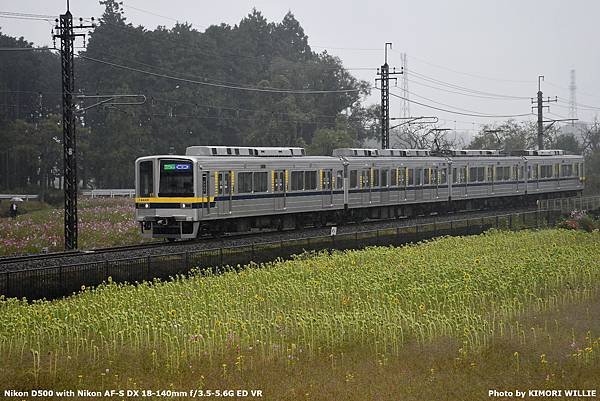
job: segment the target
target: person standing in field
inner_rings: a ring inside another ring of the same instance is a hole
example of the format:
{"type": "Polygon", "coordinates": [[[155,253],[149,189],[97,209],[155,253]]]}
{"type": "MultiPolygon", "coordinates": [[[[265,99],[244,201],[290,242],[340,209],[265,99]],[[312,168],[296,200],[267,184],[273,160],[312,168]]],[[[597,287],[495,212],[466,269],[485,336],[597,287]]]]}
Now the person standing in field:
{"type": "Polygon", "coordinates": [[[10,206],[9,211],[10,217],[15,218],[16,218],[18,212],[18,208],[16,203],[14,202],[12,202],[10,206]]]}

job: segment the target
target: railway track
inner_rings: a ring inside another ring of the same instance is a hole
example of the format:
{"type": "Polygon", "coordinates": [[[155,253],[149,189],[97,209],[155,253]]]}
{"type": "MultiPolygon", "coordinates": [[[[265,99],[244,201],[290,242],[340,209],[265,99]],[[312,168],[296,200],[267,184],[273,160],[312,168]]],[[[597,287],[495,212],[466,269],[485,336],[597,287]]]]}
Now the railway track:
{"type": "MultiPolygon", "coordinates": [[[[188,250],[197,250],[231,246],[246,245],[254,243],[269,242],[291,239],[308,238],[314,236],[329,235],[331,226],[282,231],[275,230],[225,235],[217,238],[209,237],[192,240],[171,242],[155,241],[140,244],[82,250],[11,256],[0,258],[0,271],[15,270],[63,265],[88,261],[97,261],[122,259],[133,256],[148,256],[181,252],[188,250]]],[[[355,222],[337,226],[338,234],[358,232],[384,228],[403,227],[419,224],[423,224],[503,215],[509,213],[521,213],[533,210],[530,208],[488,211],[465,211],[443,215],[432,215],[394,220],[374,220],[359,223],[355,222]]]]}

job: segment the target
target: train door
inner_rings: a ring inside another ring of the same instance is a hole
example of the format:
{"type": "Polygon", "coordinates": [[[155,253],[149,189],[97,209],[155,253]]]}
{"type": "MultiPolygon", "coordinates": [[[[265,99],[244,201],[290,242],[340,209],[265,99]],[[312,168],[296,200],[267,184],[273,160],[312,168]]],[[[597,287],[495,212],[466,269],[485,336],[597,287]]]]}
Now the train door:
{"type": "Polygon", "coordinates": [[[201,214],[204,216],[208,216],[210,213],[210,194],[209,190],[210,186],[209,185],[210,173],[203,170],[201,177],[201,188],[202,208],[201,214]]]}
{"type": "Polygon", "coordinates": [[[405,201],[415,201],[415,173],[416,169],[411,167],[405,167],[405,201]]]}
{"type": "Polygon", "coordinates": [[[390,195],[389,188],[390,184],[389,177],[389,170],[385,168],[380,170],[381,177],[380,178],[380,203],[385,204],[389,203],[390,199],[390,195]]]}
{"type": "Polygon", "coordinates": [[[219,171],[217,177],[217,199],[218,211],[220,215],[227,215],[231,213],[231,201],[232,203],[231,194],[231,175],[229,171],[219,171]]]}
{"type": "Polygon", "coordinates": [[[322,207],[329,207],[333,206],[333,179],[332,181],[333,173],[333,169],[326,169],[321,171],[322,177],[322,207]]]}
{"type": "Polygon", "coordinates": [[[414,170],[414,174],[415,196],[415,200],[419,201],[424,199],[423,198],[423,169],[421,168],[415,168],[414,170]]]}
{"type": "Polygon", "coordinates": [[[367,205],[371,203],[371,168],[361,170],[361,190],[362,204],[367,205]]]}
{"type": "Polygon", "coordinates": [[[275,170],[273,173],[273,180],[274,202],[274,206],[275,210],[285,210],[286,206],[286,199],[287,185],[286,174],[285,170],[275,170]]]}

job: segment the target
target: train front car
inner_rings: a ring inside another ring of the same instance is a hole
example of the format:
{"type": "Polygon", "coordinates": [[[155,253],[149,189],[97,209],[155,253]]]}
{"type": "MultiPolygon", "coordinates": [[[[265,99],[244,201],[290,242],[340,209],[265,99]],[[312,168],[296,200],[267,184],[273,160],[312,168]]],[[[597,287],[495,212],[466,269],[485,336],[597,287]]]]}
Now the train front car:
{"type": "Polygon", "coordinates": [[[196,237],[198,229],[199,209],[205,200],[197,194],[196,160],[193,158],[169,155],[165,156],[151,156],[136,159],[136,220],[140,223],[142,235],[146,238],[191,239],[196,237]]]}

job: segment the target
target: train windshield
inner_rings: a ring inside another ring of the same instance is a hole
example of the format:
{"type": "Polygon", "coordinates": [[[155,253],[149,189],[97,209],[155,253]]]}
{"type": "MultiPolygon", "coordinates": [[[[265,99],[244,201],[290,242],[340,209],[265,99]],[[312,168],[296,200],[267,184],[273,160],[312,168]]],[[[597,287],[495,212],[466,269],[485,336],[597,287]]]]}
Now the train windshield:
{"type": "Polygon", "coordinates": [[[160,160],[160,174],[159,197],[194,197],[193,178],[193,165],[191,161],[183,160],[160,160]]]}

